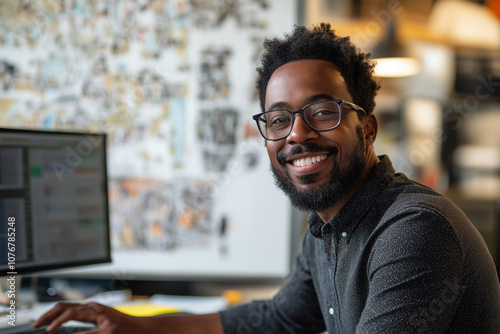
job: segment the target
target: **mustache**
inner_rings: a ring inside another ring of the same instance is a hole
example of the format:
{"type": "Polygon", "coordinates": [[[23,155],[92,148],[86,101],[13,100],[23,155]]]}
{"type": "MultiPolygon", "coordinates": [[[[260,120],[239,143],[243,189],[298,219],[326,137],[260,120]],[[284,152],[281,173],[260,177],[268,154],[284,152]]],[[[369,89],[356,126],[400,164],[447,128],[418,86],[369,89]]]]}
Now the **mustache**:
{"type": "Polygon", "coordinates": [[[338,148],[331,146],[325,147],[321,147],[315,144],[311,143],[305,144],[296,144],[292,147],[290,151],[286,153],[278,154],[277,159],[282,166],[286,166],[286,160],[294,155],[304,153],[312,153],[323,152],[321,153],[327,152],[333,156],[337,156],[338,152],[338,148]]]}

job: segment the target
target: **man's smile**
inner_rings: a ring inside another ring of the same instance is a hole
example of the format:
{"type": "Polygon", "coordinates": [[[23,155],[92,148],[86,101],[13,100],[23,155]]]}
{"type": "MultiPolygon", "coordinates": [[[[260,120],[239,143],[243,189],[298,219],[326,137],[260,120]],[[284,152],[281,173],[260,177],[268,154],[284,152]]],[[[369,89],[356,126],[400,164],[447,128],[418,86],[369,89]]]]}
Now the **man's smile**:
{"type": "Polygon", "coordinates": [[[327,157],[327,155],[320,155],[316,156],[303,158],[300,158],[292,160],[291,163],[294,166],[303,167],[311,165],[326,159],[327,157]]]}
{"type": "MultiPolygon", "coordinates": [[[[325,163],[338,155],[339,150],[336,146],[322,147],[309,143],[306,145],[295,145],[287,154],[279,154],[277,158],[278,162],[288,171],[284,173],[290,173],[298,175],[296,176],[302,175],[324,173],[320,172],[328,165],[325,163]]],[[[330,171],[326,173],[330,176],[330,171]]],[[[292,175],[288,174],[289,178],[292,175]]]]}
{"type": "MultiPolygon", "coordinates": [[[[330,175],[330,167],[326,167],[328,166],[327,162],[331,160],[332,154],[324,152],[319,153],[304,153],[299,155],[295,155],[286,160],[287,163],[284,167],[287,172],[288,176],[293,178],[293,174],[300,179],[295,181],[301,181],[298,183],[304,183],[303,177],[308,175],[310,176],[315,175],[315,181],[320,174],[325,175],[330,175]]],[[[311,180],[305,183],[309,184],[311,180]]]]}
{"type": "Polygon", "coordinates": [[[332,165],[329,167],[328,161],[331,161],[332,154],[319,153],[302,154],[299,156],[294,156],[288,159],[285,168],[285,172],[292,181],[298,186],[307,184],[308,185],[315,183],[321,180],[321,182],[328,182],[331,172],[332,165]],[[321,174],[324,176],[320,178],[321,174]]]}

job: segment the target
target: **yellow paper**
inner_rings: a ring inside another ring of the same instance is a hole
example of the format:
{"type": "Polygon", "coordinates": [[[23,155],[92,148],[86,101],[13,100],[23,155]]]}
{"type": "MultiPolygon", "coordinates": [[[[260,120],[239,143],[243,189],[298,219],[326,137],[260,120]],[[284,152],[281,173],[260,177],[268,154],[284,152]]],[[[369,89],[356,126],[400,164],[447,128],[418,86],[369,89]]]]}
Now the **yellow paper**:
{"type": "Polygon", "coordinates": [[[153,305],[146,303],[142,303],[138,304],[126,304],[114,307],[117,310],[123,313],[134,316],[153,316],[166,313],[172,313],[181,312],[180,310],[172,307],[153,305]]]}

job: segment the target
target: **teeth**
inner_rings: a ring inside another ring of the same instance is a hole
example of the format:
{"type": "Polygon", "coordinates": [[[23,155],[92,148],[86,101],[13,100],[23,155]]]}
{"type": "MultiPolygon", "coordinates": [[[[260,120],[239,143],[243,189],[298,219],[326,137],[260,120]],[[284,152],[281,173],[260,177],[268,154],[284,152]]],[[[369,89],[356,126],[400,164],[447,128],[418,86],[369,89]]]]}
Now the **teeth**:
{"type": "Polygon", "coordinates": [[[303,159],[298,159],[293,161],[292,164],[295,166],[303,167],[306,166],[316,163],[325,159],[326,159],[327,156],[325,155],[321,155],[323,156],[310,157],[303,159]]]}

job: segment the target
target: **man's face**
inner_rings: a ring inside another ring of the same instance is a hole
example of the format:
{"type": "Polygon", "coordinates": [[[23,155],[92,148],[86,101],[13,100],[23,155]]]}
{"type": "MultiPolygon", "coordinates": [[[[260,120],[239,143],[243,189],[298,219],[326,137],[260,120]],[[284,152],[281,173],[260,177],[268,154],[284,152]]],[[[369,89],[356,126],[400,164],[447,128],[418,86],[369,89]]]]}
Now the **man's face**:
{"type": "MultiPolygon", "coordinates": [[[[335,129],[323,132],[318,132],[310,128],[298,114],[291,132],[286,138],[275,141],[267,141],[267,148],[276,184],[288,195],[295,206],[303,210],[322,211],[331,207],[351,190],[362,174],[366,166],[366,153],[363,127],[355,111],[343,104],[341,124],[335,129]],[[304,163],[296,163],[304,158],[304,163]]],[[[310,103],[330,99],[341,99],[352,102],[352,98],[337,66],[330,62],[319,60],[301,60],[285,64],[275,71],[268,83],[265,104],[266,110],[277,108],[297,110],[310,103]]]]}

